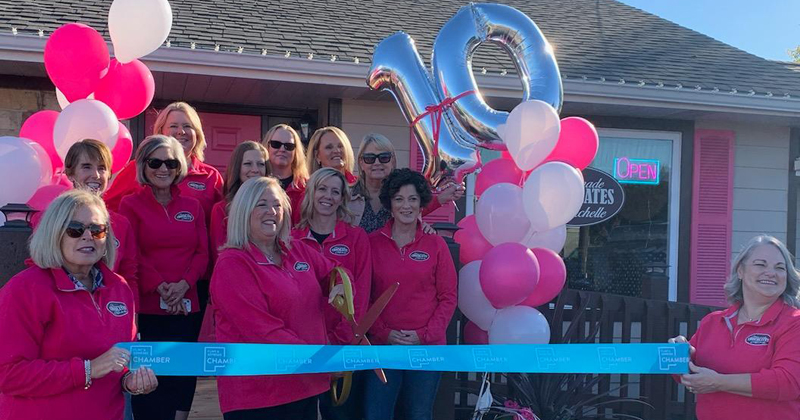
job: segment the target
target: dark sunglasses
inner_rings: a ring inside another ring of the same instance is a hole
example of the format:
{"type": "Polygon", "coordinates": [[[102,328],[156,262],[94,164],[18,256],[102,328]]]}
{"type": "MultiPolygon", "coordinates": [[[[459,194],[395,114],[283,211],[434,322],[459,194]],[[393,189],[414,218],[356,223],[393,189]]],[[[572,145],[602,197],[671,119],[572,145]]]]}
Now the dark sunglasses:
{"type": "Polygon", "coordinates": [[[287,151],[291,151],[295,150],[296,146],[294,143],[285,143],[275,140],[271,140],[268,142],[270,147],[276,150],[278,150],[282,147],[287,151]]]}
{"type": "Polygon", "coordinates": [[[88,229],[94,239],[102,239],[106,237],[107,230],[107,226],[103,224],[98,224],[90,223],[89,225],[85,225],[79,222],[73,221],[67,225],[65,232],[69,237],[74,238],[79,238],[83,236],[84,232],[88,229]]]}
{"type": "Polygon", "coordinates": [[[377,159],[381,163],[390,163],[392,156],[392,152],[383,152],[379,154],[366,153],[362,156],[362,160],[367,164],[374,164],[377,159]]]}
{"type": "Polygon", "coordinates": [[[180,161],[176,159],[171,159],[163,160],[155,158],[151,158],[146,160],[147,165],[152,169],[158,169],[164,164],[166,164],[167,168],[171,170],[176,169],[180,166],[180,161]]]}

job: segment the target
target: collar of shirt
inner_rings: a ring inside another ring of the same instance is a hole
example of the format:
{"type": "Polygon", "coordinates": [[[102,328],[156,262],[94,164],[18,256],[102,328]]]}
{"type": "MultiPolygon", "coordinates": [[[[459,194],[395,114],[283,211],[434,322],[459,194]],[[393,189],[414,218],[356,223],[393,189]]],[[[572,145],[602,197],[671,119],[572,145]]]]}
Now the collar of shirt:
{"type": "Polygon", "coordinates": [[[93,279],[92,286],[91,290],[87,289],[83,283],[79,280],[71,273],[67,273],[68,277],[74,284],[77,290],[85,290],[93,292],[99,288],[103,287],[103,277],[102,272],[98,268],[93,266],[90,271],[90,275],[93,279]]]}

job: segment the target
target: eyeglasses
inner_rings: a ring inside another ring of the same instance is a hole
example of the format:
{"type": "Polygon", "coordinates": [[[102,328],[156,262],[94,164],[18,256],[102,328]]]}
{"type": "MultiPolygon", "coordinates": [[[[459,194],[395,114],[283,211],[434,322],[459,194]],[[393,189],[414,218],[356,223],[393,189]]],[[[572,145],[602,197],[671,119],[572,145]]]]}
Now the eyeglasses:
{"type": "Polygon", "coordinates": [[[381,163],[390,163],[392,156],[392,152],[383,152],[379,154],[366,153],[362,156],[362,160],[367,164],[374,164],[377,159],[381,163]]]}
{"type": "Polygon", "coordinates": [[[176,159],[171,159],[163,160],[155,158],[151,158],[146,160],[147,165],[152,169],[158,169],[164,164],[166,164],[167,168],[171,170],[176,169],[180,166],[180,161],[176,159]]]}
{"type": "Polygon", "coordinates": [[[98,224],[92,223],[85,225],[76,221],[71,221],[67,226],[65,233],[72,238],[81,238],[87,228],[90,232],[93,239],[102,239],[106,237],[107,231],[107,226],[104,224],[98,224]]]}
{"type": "Polygon", "coordinates": [[[268,142],[270,147],[276,150],[278,150],[282,147],[287,151],[291,151],[295,150],[296,146],[294,143],[286,143],[275,140],[271,140],[268,142]]]}

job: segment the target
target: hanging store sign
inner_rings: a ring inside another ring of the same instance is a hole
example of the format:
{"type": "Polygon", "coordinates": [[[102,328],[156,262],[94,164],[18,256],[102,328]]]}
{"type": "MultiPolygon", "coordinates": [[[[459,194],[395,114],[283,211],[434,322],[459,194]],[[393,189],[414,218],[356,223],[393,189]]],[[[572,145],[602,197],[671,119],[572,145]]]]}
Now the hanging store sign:
{"type": "Polygon", "coordinates": [[[581,208],[575,217],[566,225],[573,226],[587,226],[601,223],[612,218],[620,211],[624,203],[624,192],[621,185],[609,174],[605,172],[591,168],[587,168],[582,171],[584,179],[585,191],[584,202],[581,208]]]}

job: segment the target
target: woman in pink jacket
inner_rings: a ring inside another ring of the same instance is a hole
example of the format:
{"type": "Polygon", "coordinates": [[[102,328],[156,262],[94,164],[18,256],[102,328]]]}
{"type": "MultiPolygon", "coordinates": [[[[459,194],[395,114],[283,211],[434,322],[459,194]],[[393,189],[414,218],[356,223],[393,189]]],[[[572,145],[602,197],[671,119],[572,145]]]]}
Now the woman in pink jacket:
{"type": "MultiPolygon", "coordinates": [[[[373,266],[372,297],[376,298],[395,282],[401,283],[396,293],[370,330],[372,344],[407,345],[446,345],[446,330],[457,305],[457,287],[455,267],[447,245],[441,236],[423,234],[419,217],[420,211],[433,199],[427,180],[419,173],[406,168],[393,171],[384,181],[380,194],[381,204],[391,212],[392,217],[385,226],[370,235],[373,266]]],[[[367,420],[392,420],[396,402],[400,394],[407,420],[428,420],[432,418],[432,411],[440,376],[440,372],[385,370],[388,383],[382,384],[375,375],[367,375],[365,414],[367,420]]]]}
{"type": "MultiPolygon", "coordinates": [[[[337,265],[306,243],[290,238],[290,200],[275,177],[261,177],[246,181],[235,196],[229,211],[227,242],[217,261],[212,279],[211,290],[215,302],[216,334],[218,342],[289,344],[326,344],[328,340],[323,312],[325,306],[336,296],[342,293],[341,284],[328,291],[329,276],[337,265]]],[[[316,420],[318,396],[330,389],[330,374],[297,374],[293,375],[231,377],[218,377],[220,407],[226,420],[273,418],[277,419],[316,420]]]]}
{"type": "MultiPolygon", "coordinates": [[[[144,187],[134,194],[124,197],[120,205],[120,211],[130,222],[140,247],[139,284],[140,305],[139,328],[142,341],[173,341],[192,342],[197,340],[197,323],[200,316],[196,284],[208,268],[208,236],[203,208],[196,199],[184,196],[177,186],[186,174],[187,166],[181,145],[172,137],[157,135],[146,138],[139,147],[136,154],[137,181],[144,187]]],[[[175,420],[176,411],[192,401],[196,377],[161,377],[159,390],[149,395],[133,397],[133,409],[135,417],[158,420],[175,420]]]]}
{"type": "Polygon", "coordinates": [[[98,419],[122,420],[124,403],[123,391],[139,394],[150,392],[158,385],[152,370],[143,367],[134,373],[126,370],[131,356],[126,349],[113,347],[115,343],[133,341],[136,333],[133,294],[124,280],[108,268],[115,263],[116,249],[111,244],[115,240],[109,215],[102,200],[97,195],[78,189],[64,193],[53,201],[44,214],[30,242],[30,254],[35,265],[14,276],[0,291],[0,419],[98,419]]]}

